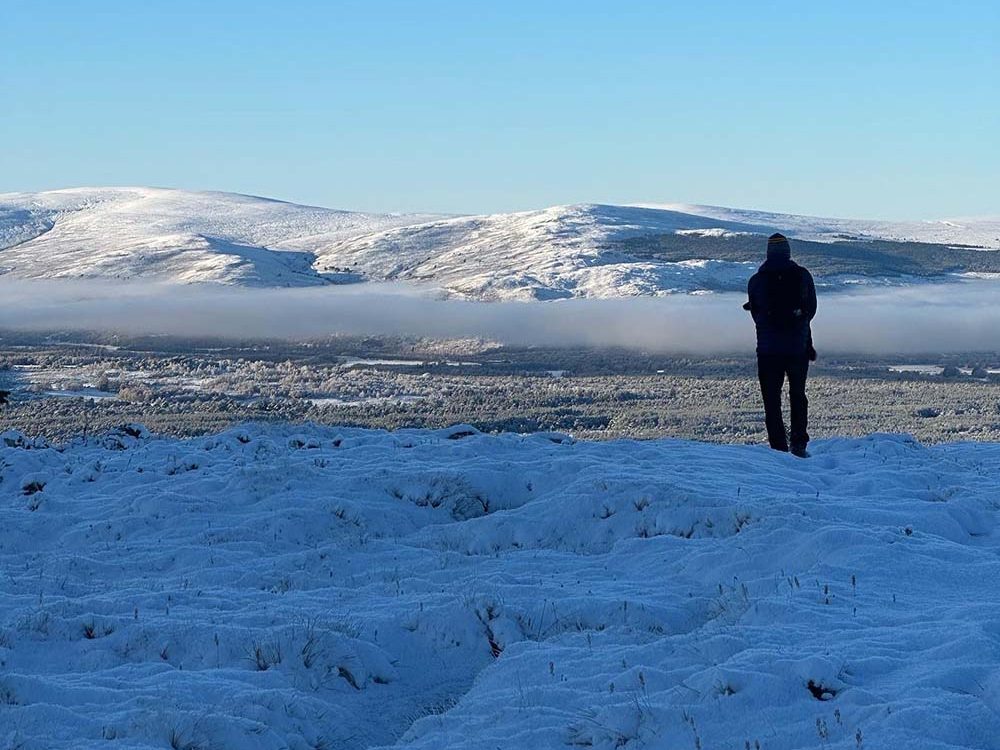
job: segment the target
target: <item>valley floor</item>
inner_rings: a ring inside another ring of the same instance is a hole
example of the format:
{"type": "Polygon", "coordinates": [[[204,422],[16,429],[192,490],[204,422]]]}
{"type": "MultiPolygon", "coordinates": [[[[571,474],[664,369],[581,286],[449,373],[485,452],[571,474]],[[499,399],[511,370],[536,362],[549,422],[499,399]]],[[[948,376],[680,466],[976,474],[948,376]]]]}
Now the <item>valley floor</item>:
{"type": "Polygon", "coordinates": [[[996,748],[1000,731],[1000,536],[997,531],[1000,445],[976,443],[923,446],[910,438],[890,435],[816,441],[808,462],[756,446],[712,445],[677,440],[577,442],[559,433],[484,435],[469,427],[393,432],[333,427],[249,426],[189,439],[156,438],[133,426],[57,449],[8,431],[0,449],[0,748],[375,748],[709,748],[788,750],[796,748],[996,748]]]}
{"type": "MultiPolygon", "coordinates": [[[[472,343],[348,339],[308,344],[262,342],[240,345],[161,339],[92,344],[46,336],[0,336],[0,388],[12,391],[11,402],[0,409],[0,428],[64,439],[105,431],[126,422],[140,422],[160,434],[187,436],[213,434],[245,422],[301,422],[381,428],[438,428],[466,422],[485,432],[565,431],[586,439],[674,437],[724,443],[761,443],[765,441],[761,400],[752,355],[696,359],[617,349],[516,349],[472,343]]],[[[927,355],[922,358],[823,358],[809,369],[810,432],[814,437],[867,435],[873,432],[909,433],[926,443],[1000,440],[1000,354],[959,356],[927,355]]]]}

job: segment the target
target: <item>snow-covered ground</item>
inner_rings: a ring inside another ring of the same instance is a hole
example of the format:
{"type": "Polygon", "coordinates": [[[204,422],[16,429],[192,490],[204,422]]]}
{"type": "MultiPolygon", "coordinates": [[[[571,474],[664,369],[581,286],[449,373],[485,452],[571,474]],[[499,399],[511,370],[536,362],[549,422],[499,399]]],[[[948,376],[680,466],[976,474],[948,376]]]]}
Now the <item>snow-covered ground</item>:
{"type": "MultiPolygon", "coordinates": [[[[45,192],[0,194],[0,275],[29,279],[80,278],[140,279],[183,283],[209,282],[258,287],[294,287],[390,280],[456,297],[479,300],[547,300],[574,297],[617,297],[742,289],[757,263],[711,256],[711,244],[700,245],[708,255],[675,262],[623,252],[621,242],[634,238],[714,239],[751,235],[762,237],[778,229],[797,239],[819,241],[888,239],[937,243],[946,254],[952,245],[968,245],[995,250],[1000,248],[1000,219],[897,223],[808,217],[682,204],[635,206],[580,204],[513,213],[473,216],[370,214],[305,206],[250,196],[153,188],[83,188],[45,192]]],[[[898,271],[884,275],[899,280],[898,271]]]]}
{"type": "Polygon", "coordinates": [[[0,748],[262,748],[559,748],[892,748],[996,748],[1000,730],[1000,539],[997,534],[1000,445],[958,444],[926,448],[900,435],[817,442],[808,462],[756,446],[714,446],[678,441],[584,443],[553,434],[484,436],[468,428],[390,433],[302,426],[243,427],[210,438],[156,440],[133,428],[57,450],[8,432],[0,453],[0,748]]]}

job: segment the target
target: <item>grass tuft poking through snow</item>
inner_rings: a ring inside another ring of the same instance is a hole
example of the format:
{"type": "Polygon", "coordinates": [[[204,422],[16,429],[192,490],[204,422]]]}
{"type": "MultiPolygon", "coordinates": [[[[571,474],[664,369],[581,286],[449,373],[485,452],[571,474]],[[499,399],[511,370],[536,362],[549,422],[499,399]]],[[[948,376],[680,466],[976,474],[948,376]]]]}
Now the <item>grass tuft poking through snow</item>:
{"type": "Polygon", "coordinates": [[[218,435],[187,440],[158,438],[135,425],[61,447],[5,432],[0,458],[0,748],[182,748],[310,749],[323,748],[704,748],[988,748],[1000,737],[1000,544],[997,534],[1000,445],[965,444],[924,447],[904,435],[818,441],[808,461],[750,446],[719,446],[672,440],[587,443],[560,436],[483,435],[471,427],[390,433],[361,429],[246,425],[218,435]]]}

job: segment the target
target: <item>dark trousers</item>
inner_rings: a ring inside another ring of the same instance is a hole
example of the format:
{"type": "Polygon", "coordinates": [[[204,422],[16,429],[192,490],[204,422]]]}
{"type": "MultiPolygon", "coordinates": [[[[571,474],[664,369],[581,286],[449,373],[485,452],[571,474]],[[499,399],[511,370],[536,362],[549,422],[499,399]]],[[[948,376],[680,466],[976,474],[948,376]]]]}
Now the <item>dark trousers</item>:
{"type": "Polygon", "coordinates": [[[809,362],[807,354],[793,355],[758,354],[758,373],[765,411],[765,421],[770,446],[777,450],[788,451],[789,445],[782,413],[781,393],[786,375],[789,383],[789,395],[791,418],[791,448],[804,448],[810,439],[807,432],[808,410],[808,401],[805,391],[809,362]]]}

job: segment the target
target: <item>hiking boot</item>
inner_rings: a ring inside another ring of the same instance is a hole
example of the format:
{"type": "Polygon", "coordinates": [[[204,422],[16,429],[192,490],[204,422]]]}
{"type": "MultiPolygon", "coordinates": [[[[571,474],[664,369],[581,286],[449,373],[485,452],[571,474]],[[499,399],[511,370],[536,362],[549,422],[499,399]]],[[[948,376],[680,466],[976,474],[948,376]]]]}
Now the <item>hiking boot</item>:
{"type": "Polygon", "coordinates": [[[791,454],[797,457],[802,458],[809,458],[811,454],[807,450],[805,446],[795,446],[791,448],[791,454]]]}

